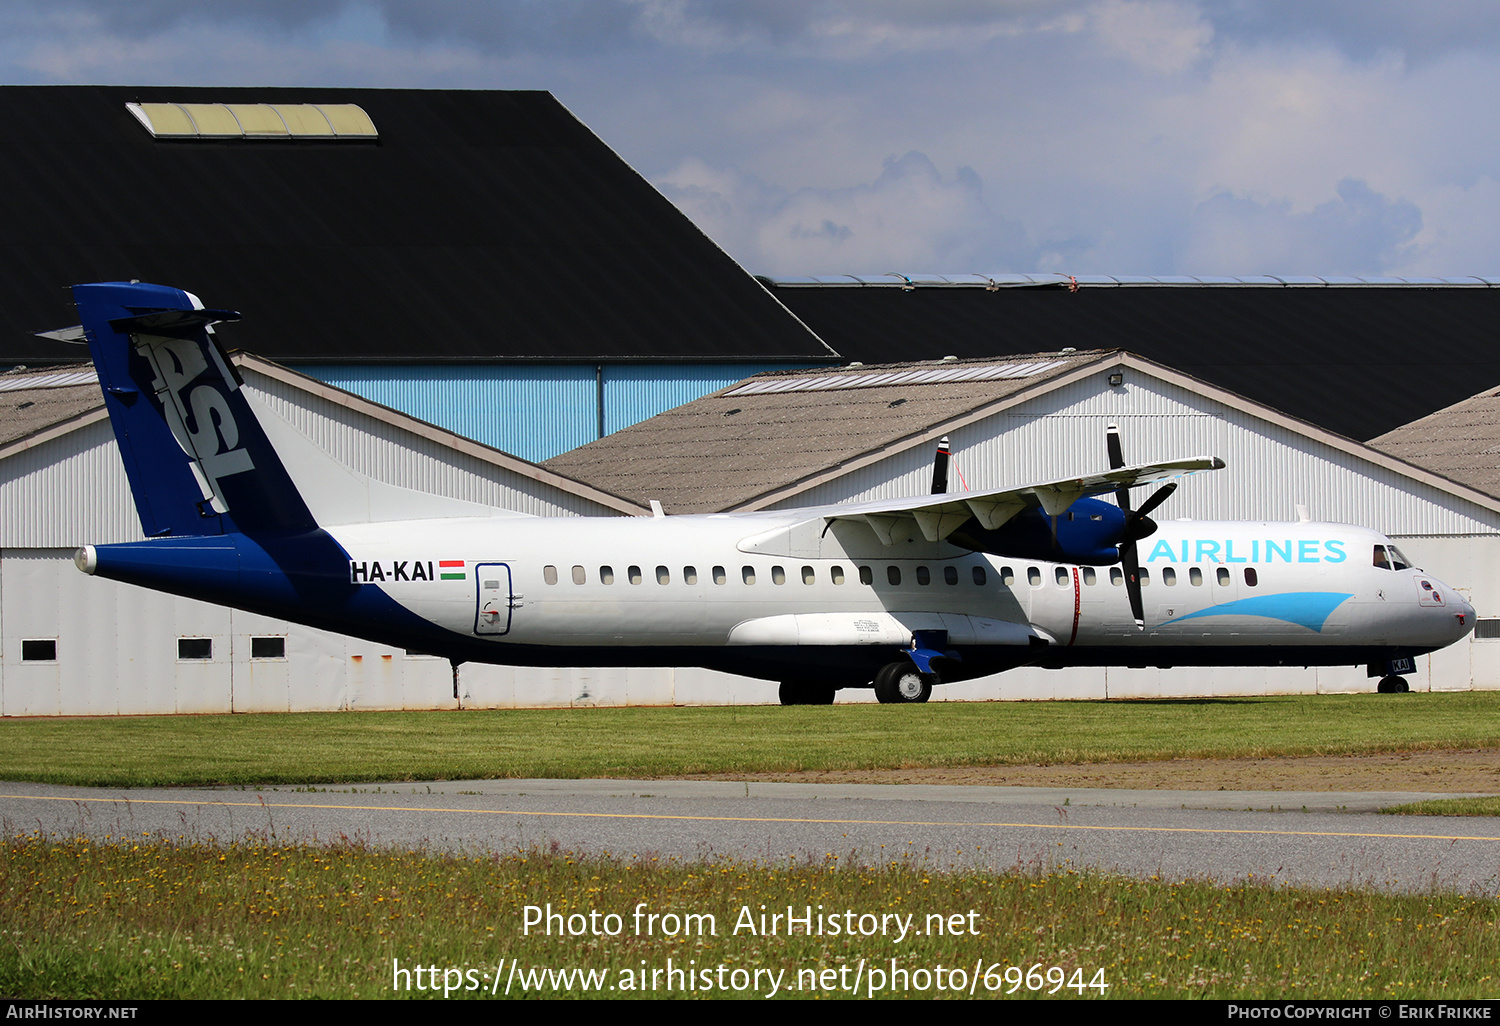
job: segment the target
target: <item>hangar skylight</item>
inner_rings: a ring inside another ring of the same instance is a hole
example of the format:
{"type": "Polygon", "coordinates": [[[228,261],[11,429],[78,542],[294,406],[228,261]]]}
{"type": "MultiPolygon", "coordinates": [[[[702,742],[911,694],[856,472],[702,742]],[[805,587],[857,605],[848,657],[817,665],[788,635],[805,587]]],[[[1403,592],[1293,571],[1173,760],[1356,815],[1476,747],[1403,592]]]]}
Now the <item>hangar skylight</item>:
{"type": "Polygon", "coordinates": [[[97,384],[98,379],[95,371],[91,368],[86,370],[0,377],[0,391],[18,391],[42,388],[53,388],[68,387],[87,384],[97,384]]]}
{"type": "Polygon", "coordinates": [[[128,111],[157,139],[188,140],[224,140],[228,139],[373,141],[379,136],[368,114],[356,104],[131,103],[126,104],[128,111]]]}
{"type": "Polygon", "coordinates": [[[995,365],[945,367],[859,374],[835,374],[807,377],[762,379],[738,387],[726,392],[724,396],[735,396],[772,393],[821,391],[903,385],[939,384],[970,381],[987,381],[1028,377],[1048,372],[1065,364],[1064,359],[1020,362],[995,365]]]}

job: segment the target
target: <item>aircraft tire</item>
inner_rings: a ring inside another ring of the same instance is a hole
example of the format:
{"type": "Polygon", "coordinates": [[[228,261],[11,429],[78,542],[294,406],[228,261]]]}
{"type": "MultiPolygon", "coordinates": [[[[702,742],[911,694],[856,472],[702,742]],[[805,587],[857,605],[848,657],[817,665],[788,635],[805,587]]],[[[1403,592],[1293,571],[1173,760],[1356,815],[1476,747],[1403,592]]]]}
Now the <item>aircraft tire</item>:
{"type": "Polygon", "coordinates": [[[780,704],[784,706],[797,705],[833,705],[836,691],[834,686],[806,680],[787,680],[780,683],[778,692],[780,704]]]}
{"type": "Polygon", "coordinates": [[[878,672],[874,682],[875,693],[878,701],[887,704],[915,704],[927,702],[930,698],[933,684],[937,683],[936,675],[920,673],[908,660],[887,664],[878,672]]]}
{"type": "Polygon", "coordinates": [[[1409,685],[1399,674],[1383,677],[1377,686],[1377,693],[1387,694],[1410,693],[1409,685]]]}

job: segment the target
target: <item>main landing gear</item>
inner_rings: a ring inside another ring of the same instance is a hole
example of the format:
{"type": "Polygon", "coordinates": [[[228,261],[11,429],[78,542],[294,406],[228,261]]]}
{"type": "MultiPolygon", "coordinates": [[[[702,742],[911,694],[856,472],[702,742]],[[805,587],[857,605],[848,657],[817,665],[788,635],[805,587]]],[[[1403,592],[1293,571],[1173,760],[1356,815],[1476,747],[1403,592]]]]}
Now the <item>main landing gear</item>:
{"type": "Polygon", "coordinates": [[[878,672],[874,681],[875,694],[880,703],[891,704],[925,703],[930,699],[933,685],[939,682],[936,674],[922,674],[909,659],[884,665],[878,672]]]}
{"type": "Polygon", "coordinates": [[[1409,685],[1405,679],[1398,675],[1389,675],[1382,678],[1378,684],[1376,689],[1378,693],[1387,694],[1408,693],[1410,690],[1409,685]]]}

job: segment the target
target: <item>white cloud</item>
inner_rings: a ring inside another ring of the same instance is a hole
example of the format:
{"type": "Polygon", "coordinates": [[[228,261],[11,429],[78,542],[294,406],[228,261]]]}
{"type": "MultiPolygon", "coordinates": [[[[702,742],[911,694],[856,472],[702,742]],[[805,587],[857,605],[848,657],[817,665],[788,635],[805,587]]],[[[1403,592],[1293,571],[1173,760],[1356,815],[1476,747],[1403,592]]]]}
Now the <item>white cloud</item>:
{"type": "Polygon", "coordinates": [[[697,159],[686,161],[655,184],[698,224],[753,272],[773,274],[924,272],[940,266],[948,270],[980,271],[1034,260],[1020,227],[987,208],[978,175],[966,167],[945,178],[925,154],[911,152],[887,159],[874,181],[838,188],[783,190],[697,159]]]}
{"type": "Polygon", "coordinates": [[[1411,263],[1419,254],[1415,240],[1422,227],[1422,214],[1409,200],[1392,200],[1371,190],[1365,182],[1350,178],[1338,183],[1337,197],[1305,213],[1294,212],[1288,201],[1262,202],[1225,193],[1206,200],[1194,211],[1192,232],[1180,262],[1199,273],[1326,275],[1387,275],[1411,263]]]}
{"type": "Polygon", "coordinates": [[[1154,0],[1105,0],[1090,12],[1093,27],[1107,47],[1119,51],[1141,66],[1161,73],[1174,73],[1188,70],[1208,54],[1215,32],[1195,4],[1154,0]]]}

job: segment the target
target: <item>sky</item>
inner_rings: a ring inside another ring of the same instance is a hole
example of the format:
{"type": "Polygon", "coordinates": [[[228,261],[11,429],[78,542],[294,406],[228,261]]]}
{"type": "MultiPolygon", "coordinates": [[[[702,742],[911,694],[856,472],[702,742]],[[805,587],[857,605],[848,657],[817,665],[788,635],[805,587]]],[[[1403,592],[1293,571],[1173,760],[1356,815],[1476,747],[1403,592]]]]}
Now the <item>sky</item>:
{"type": "Polygon", "coordinates": [[[160,0],[6,0],[0,7],[0,81],[9,84],[161,84],[548,89],[752,273],[774,275],[1044,273],[1139,275],[1500,276],[1500,4],[1490,0],[769,0],[257,0],[211,3],[160,0]]]}

